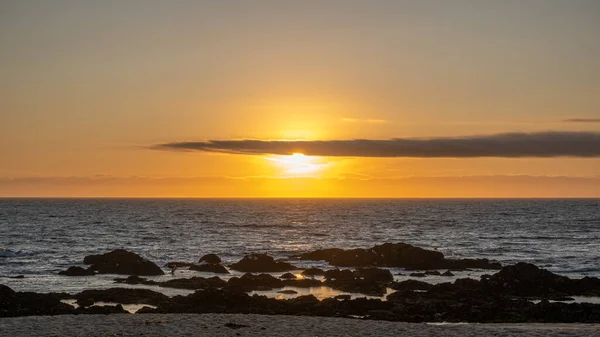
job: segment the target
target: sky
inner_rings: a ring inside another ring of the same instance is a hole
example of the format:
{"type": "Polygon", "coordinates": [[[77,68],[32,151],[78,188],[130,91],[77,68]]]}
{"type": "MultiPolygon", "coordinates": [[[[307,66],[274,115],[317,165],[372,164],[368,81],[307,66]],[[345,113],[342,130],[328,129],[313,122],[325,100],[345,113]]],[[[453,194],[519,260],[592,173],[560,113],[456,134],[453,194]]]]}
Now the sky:
{"type": "Polygon", "coordinates": [[[600,2],[594,0],[406,1],[307,0],[303,1],[159,1],[155,0],[54,1],[0,1],[0,197],[600,197],[600,2]]]}

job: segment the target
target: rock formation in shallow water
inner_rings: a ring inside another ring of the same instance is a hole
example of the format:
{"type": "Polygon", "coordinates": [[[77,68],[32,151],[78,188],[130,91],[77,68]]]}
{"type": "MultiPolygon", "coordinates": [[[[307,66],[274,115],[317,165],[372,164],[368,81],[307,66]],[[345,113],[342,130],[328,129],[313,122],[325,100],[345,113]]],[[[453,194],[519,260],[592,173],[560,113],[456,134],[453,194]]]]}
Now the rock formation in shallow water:
{"type": "Polygon", "coordinates": [[[333,266],[348,267],[364,267],[368,266],[397,267],[420,270],[439,269],[443,269],[462,270],[470,268],[487,269],[501,269],[501,264],[484,259],[446,259],[441,252],[429,250],[403,243],[387,243],[367,249],[356,248],[358,249],[345,250],[337,248],[319,250],[294,256],[292,258],[304,260],[324,260],[333,266]]]}
{"type": "Polygon", "coordinates": [[[251,254],[246,256],[238,262],[231,265],[230,268],[238,271],[247,272],[281,272],[298,269],[296,267],[290,264],[285,262],[275,261],[272,257],[265,254],[251,254]]]}
{"type": "Polygon", "coordinates": [[[89,255],[84,258],[84,263],[90,265],[89,270],[102,274],[113,274],[136,275],[165,275],[162,269],[154,263],[134,253],[122,249],[118,249],[108,253],[97,255],[89,255]]]}

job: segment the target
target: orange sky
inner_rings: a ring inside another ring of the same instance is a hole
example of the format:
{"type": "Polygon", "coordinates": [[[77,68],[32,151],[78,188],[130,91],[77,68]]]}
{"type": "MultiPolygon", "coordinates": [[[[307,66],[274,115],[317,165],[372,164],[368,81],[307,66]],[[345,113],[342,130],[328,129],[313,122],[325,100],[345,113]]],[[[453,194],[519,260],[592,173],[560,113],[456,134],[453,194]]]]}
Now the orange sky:
{"type": "Polygon", "coordinates": [[[505,1],[492,3],[476,1],[304,1],[300,2],[240,1],[108,1],[93,3],[66,0],[47,2],[1,2],[0,12],[0,196],[63,196],[342,197],[600,197],[600,160],[593,141],[578,141],[583,133],[597,135],[600,130],[600,5],[592,1],[505,1]],[[424,157],[417,151],[409,155],[366,157],[357,150],[358,143],[346,144],[344,150],[353,155],[319,157],[274,155],[272,150],[234,155],[228,151],[172,151],[155,145],[216,140],[280,140],[331,141],[429,138],[436,142],[479,135],[487,139],[503,133],[536,134],[547,131],[562,132],[575,139],[570,143],[540,143],[533,155],[502,155],[482,158],[478,155],[424,157]],[[542,154],[564,144],[567,153],[549,157],[542,154]]]}

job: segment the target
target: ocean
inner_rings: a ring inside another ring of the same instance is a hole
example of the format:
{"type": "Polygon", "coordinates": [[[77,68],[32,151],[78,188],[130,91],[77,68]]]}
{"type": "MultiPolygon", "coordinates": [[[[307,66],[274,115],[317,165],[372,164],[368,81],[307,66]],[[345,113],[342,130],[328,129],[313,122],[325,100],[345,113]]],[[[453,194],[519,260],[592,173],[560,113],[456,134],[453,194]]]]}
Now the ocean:
{"type": "MultiPolygon", "coordinates": [[[[55,291],[77,292],[82,290],[114,286],[112,276],[74,277],[57,276],[58,272],[74,265],[81,265],[84,256],[122,248],[135,252],[163,266],[170,261],[196,262],[203,254],[216,253],[226,264],[237,261],[246,253],[262,252],[278,258],[322,248],[365,248],[387,242],[404,242],[421,247],[440,251],[448,257],[461,258],[486,258],[506,264],[524,261],[568,277],[600,276],[600,199],[283,199],[0,199],[0,246],[16,252],[16,256],[0,258],[0,283],[20,291],[50,292],[55,291]],[[25,278],[14,279],[19,274],[25,278]]],[[[300,262],[300,266],[328,267],[322,263],[300,262]]],[[[181,270],[177,276],[187,277],[201,273],[181,270]]],[[[174,277],[169,274],[160,278],[174,277]]]]}

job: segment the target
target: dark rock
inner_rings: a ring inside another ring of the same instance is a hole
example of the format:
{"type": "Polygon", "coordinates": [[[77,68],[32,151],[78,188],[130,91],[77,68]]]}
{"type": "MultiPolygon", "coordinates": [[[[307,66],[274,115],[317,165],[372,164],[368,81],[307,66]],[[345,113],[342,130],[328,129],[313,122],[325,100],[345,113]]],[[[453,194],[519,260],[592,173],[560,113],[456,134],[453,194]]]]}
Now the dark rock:
{"type": "Polygon", "coordinates": [[[302,275],[307,276],[313,276],[324,275],[325,273],[322,269],[318,268],[310,268],[301,272],[302,275]]]}
{"type": "Polygon", "coordinates": [[[319,287],[323,285],[321,281],[313,279],[298,279],[290,280],[292,279],[287,279],[282,281],[285,286],[291,286],[301,288],[319,287]]]}
{"type": "Polygon", "coordinates": [[[441,274],[441,276],[445,276],[450,277],[455,275],[449,270],[447,270],[447,271],[441,274]]]}
{"type": "Polygon", "coordinates": [[[105,254],[97,255],[92,255],[84,257],[84,263],[92,265],[87,269],[102,274],[114,274],[137,275],[164,275],[163,270],[154,263],[148,260],[143,258],[136,254],[122,249],[118,249],[105,254]]]}
{"type": "Polygon", "coordinates": [[[219,264],[221,263],[221,259],[215,254],[206,254],[200,258],[199,262],[205,262],[211,264],[219,264]]]}
{"type": "Polygon", "coordinates": [[[595,296],[600,295],[600,279],[596,278],[586,277],[582,279],[573,279],[563,276],[557,275],[547,270],[539,268],[532,264],[520,262],[514,265],[504,267],[497,273],[486,278],[481,279],[487,289],[498,292],[518,296],[543,297],[561,295],[582,295],[595,296]]]}
{"type": "Polygon", "coordinates": [[[345,294],[341,294],[343,295],[338,295],[333,298],[336,300],[349,300],[351,299],[351,295],[345,294]]]}
{"type": "Polygon", "coordinates": [[[294,274],[287,272],[289,273],[285,273],[279,277],[282,279],[294,279],[295,281],[296,277],[294,274]]]}
{"type": "Polygon", "coordinates": [[[425,273],[423,274],[430,276],[439,276],[442,274],[439,271],[435,270],[431,270],[429,271],[425,271],[425,273]]]}
{"type": "Polygon", "coordinates": [[[221,274],[229,274],[229,272],[226,268],[219,264],[200,263],[202,264],[194,264],[190,265],[189,269],[192,270],[204,272],[218,273],[221,274]]]}
{"type": "Polygon", "coordinates": [[[353,273],[355,278],[360,278],[364,279],[368,281],[379,282],[385,283],[393,281],[393,276],[391,272],[386,269],[374,268],[357,268],[353,273]]]}
{"type": "Polygon", "coordinates": [[[126,278],[116,278],[113,280],[117,283],[136,284],[157,285],[158,283],[159,282],[153,281],[151,281],[145,278],[142,278],[138,276],[134,275],[133,275],[126,278]]]}
{"type": "Polygon", "coordinates": [[[238,262],[231,265],[231,269],[232,269],[244,272],[280,272],[292,270],[298,269],[289,263],[276,261],[271,257],[265,254],[251,254],[246,256],[238,262]]]}
{"type": "Polygon", "coordinates": [[[72,266],[67,269],[68,270],[58,272],[59,275],[70,276],[94,276],[95,272],[89,269],[85,269],[81,267],[76,266],[72,266]]]}
{"type": "Polygon", "coordinates": [[[228,286],[233,286],[244,290],[242,291],[249,292],[255,290],[270,290],[274,288],[281,288],[284,286],[284,282],[280,279],[268,274],[261,274],[257,275],[246,273],[241,278],[235,277],[230,278],[227,282],[228,286]]]}
{"type": "Polygon", "coordinates": [[[391,288],[395,290],[428,290],[434,287],[430,284],[425,282],[414,280],[404,280],[406,281],[399,282],[395,282],[390,285],[390,289],[391,288]]]}
{"type": "Polygon", "coordinates": [[[428,250],[403,243],[386,243],[369,249],[358,249],[344,250],[335,248],[319,250],[294,256],[291,258],[306,260],[324,260],[335,266],[361,267],[368,266],[401,267],[409,269],[419,269],[423,270],[436,269],[467,268],[496,269],[500,269],[501,265],[497,263],[493,263],[486,259],[464,259],[458,260],[446,259],[442,253],[437,251],[428,250]]]}
{"type": "Polygon", "coordinates": [[[80,314],[129,314],[129,312],[123,309],[123,308],[120,304],[113,306],[109,305],[101,306],[92,306],[85,308],[79,308],[75,311],[80,314]]]}
{"type": "Polygon", "coordinates": [[[85,290],[73,296],[76,300],[91,300],[95,302],[111,302],[123,304],[143,304],[158,305],[169,301],[169,297],[161,293],[145,289],[117,288],[108,288],[110,289],[98,290],[85,290]]]}
{"type": "Polygon", "coordinates": [[[76,301],[76,303],[81,307],[86,307],[94,305],[95,301],[93,299],[89,298],[81,298],[76,301]]]}
{"type": "Polygon", "coordinates": [[[325,272],[325,280],[324,284],[332,288],[347,292],[360,293],[369,295],[380,296],[386,293],[386,286],[393,278],[392,274],[388,270],[373,268],[360,268],[355,271],[334,269],[325,272]]]}
{"type": "Polygon", "coordinates": [[[188,289],[192,290],[214,288],[219,288],[225,286],[226,282],[218,277],[215,276],[210,278],[196,277],[188,278],[174,279],[157,283],[161,287],[175,288],[182,289],[188,289]]]}
{"type": "Polygon", "coordinates": [[[420,278],[428,276],[424,273],[410,273],[409,276],[412,277],[418,277],[420,278]]]}
{"type": "Polygon", "coordinates": [[[18,276],[14,276],[8,277],[11,279],[23,279],[26,277],[23,275],[16,275],[18,276]]]}
{"type": "Polygon", "coordinates": [[[154,313],[156,309],[151,307],[145,306],[143,306],[143,307],[139,309],[134,313],[139,314],[154,313]]]}
{"type": "Polygon", "coordinates": [[[61,302],[62,299],[69,294],[57,294],[53,293],[47,294],[41,294],[30,292],[15,292],[10,287],[0,284],[0,317],[11,317],[37,315],[53,315],[73,313],[74,309],[72,306],[61,302]]]}
{"type": "Polygon", "coordinates": [[[298,294],[298,292],[294,290],[280,290],[282,291],[277,291],[277,293],[286,294],[298,294]]]}

